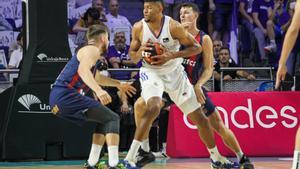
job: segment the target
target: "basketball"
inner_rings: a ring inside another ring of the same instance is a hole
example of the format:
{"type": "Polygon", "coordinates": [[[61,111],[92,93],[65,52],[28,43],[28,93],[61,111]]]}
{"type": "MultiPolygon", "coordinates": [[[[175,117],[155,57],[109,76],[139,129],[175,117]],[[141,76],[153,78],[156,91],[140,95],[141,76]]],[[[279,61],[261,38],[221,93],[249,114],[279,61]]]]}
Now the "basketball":
{"type": "Polygon", "coordinates": [[[152,56],[160,55],[164,53],[164,48],[160,43],[156,42],[155,43],[154,41],[153,46],[148,46],[152,49],[148,50],[145,50],[143,53],[143,58],[147,63],[152,64],[150,63],[157,60],[152,59],[152,56]]]}

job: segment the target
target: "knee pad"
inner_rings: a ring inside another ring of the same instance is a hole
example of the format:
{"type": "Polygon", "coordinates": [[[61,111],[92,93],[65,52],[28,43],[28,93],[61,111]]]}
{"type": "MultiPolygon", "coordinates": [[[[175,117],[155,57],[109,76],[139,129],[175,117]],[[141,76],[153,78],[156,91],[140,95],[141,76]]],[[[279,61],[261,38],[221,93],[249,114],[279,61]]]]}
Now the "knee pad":
{"type": "Polygon", "coordinates": [[[106,134],[108,133],[112,133],[119,134],[120,124],[120,117],[116,114],[115,113],[112,117],[112,119],[108,122],[104,124],[104,129],[106,134]]]}
{"type": "Polygon", "coordinates": [[[105,135],[106,133],[105,129],[103,124],[97,123],[96,127],[95,128],[94,132],[98,134],[102,134],[105,135]]]}

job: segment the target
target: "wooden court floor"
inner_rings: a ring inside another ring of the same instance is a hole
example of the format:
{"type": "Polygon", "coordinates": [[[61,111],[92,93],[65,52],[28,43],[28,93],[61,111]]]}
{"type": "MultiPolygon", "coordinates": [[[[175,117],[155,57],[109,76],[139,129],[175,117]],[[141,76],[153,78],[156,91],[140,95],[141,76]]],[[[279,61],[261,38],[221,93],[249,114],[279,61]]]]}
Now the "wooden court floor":
{"type": "MultiPolygon", "coordinates": [[[[210,169],[209,163],[209,159],[158,159],[154,162],[142,168],[144,169],[210,169]]],[[[65,161],[61,162],[32,162],[14,163],[0,162],[0,169],[78,169],[82,168],[83,161],[65,161]]],[[[251,158],[255,166],[255,169],[291,169],[291,159],[282,158],[284,159],[276,158],[251,158]]]]}

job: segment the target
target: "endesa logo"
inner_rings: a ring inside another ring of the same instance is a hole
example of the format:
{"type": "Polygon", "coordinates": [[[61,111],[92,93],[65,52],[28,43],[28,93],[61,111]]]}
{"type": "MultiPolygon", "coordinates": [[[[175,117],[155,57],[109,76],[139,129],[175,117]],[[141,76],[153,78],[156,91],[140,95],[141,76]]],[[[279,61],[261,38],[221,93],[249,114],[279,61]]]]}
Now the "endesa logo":
{"type": "MultiPolygon", "coordinates": [[[[239,129],[243,129],[256,128],[256,127],[270,129],[280,125],[286,128],[295,128],[298,124],[298,119],[296,114],[296,110],[293,106],[287,105],[283,106],[279,109],[275,110],[272,106],[263,105],[254,110],[252,106],[256,103],[251,99],[247,99],[247,106],[237,106],[231,110],[228,110],[223,107],[218,106],[217,109],[223,118],[225,123],[226,127],[232,126],[232,125],[239,129]]],[[[197,129],[197,127],[189,122],[186,115],[184,115],[183,118],[185,125],[191,129],[197,129]]]]}

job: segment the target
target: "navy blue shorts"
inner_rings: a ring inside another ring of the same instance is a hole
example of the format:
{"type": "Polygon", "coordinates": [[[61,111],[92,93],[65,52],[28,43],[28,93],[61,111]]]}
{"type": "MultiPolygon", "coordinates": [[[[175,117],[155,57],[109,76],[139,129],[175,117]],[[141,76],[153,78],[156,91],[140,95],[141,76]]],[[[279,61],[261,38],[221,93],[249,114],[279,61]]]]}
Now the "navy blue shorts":
{"type": "Polygon", "coordinates": [[[84,113],[86,111],[90,108],[94,108],[99,106],[100,102],[93,99],[89,97],[79,94],[75,89],[71,89],[60,87],[53,87],[50,93],[49,102],[50,105],[53,113],[54,114],[64,119],[75,123],[79,125],[84,125],[82,124],[86,121],[86,117],[84,113]]]}
{"type": "MultiPolygon", "coordinates": [[[[207,94],[207,90],[206,89],[202,87],[203,92],[206,98],[206,101],[203,107],[204,107],[205,111],[205,115],[208,117],[215,112],[215,110],[216,106],[214,105],[212,101],[207,94]]],[[[164,93],[163,99],[165,102],[165,107],[169,106],[170,105],[175,103],[167,96],[168,95],[164,93]]]]}
{"type": "Polygon", "coordinates": [[[203,106],[206,111],[205,110],[205,114],[208,118],[214,111],[215,113],[215,110],[216,106],[214,105],[212,101],[207,94],[207,90],[206,89],[202,87],[202,89],[206,98],[206,102],[205,102],[204,106],[203,106]]]}

